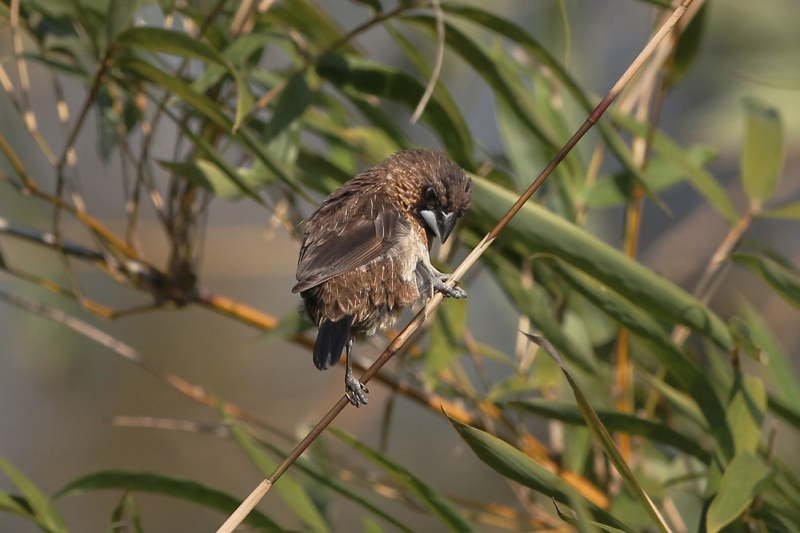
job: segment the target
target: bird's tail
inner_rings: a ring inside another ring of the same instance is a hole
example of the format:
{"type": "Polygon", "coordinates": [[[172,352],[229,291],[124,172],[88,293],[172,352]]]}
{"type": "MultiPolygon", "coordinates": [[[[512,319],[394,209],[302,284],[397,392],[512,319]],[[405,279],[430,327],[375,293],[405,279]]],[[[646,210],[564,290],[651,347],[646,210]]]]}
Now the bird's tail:
{"type": "Polygon", "coordinates": [[[350,337],[351,328],[353,321],[353,316],[347,316],[337,321],[325,320],[320,326],[313,353],[313,359],[314,363],[319,370],[326,370],[338,362],[341,357],[342,351],[350,337]]]}

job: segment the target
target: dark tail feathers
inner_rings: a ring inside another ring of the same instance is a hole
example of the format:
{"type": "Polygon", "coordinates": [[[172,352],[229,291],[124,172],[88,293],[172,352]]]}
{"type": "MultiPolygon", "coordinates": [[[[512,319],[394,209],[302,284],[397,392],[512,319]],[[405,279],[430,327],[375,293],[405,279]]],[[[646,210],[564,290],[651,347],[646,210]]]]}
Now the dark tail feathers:
{"type": "Polygon", "coordinates": [[[350,337],[350,333],[353,320],[353,316],[347,316],[337,321],[332,321],[326,320],[320,325],[318,334],[314,348],[313,357],[314,363],[318,369],[325,370],[336,364],[341,357],[342,352],[346,344],[350,337]]]}

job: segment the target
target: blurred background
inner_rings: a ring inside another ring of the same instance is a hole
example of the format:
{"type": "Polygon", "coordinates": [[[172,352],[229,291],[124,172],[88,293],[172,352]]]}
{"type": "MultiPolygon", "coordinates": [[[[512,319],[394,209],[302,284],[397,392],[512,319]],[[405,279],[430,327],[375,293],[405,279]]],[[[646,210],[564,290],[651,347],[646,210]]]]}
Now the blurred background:
{"type": "MultiPolygon", "coordinates": [[[[113,416],[142,416],[216,423],[217,412],[192,402],[124,358],[60,325],[0,302],[0,454],[49,494],[85,473],[108,469],[149,470],[190,478],[243,498],[261,479],[235,443],[210,435],[112,425],[113,416]]],[[[742,209],[745,203],[737,178],[743,131],[742,97],[755,95],[781,110],[786,131],[786,159],[779,199],[800,199],[800,31],[800,4],[792,0],[711,2],[701,52],[687,78],[668,95],[660,126],[683,146],[700,143],[720,154],[709,167],[742,209]]],[[[0,289],[75,314],[137,350],[153,364],[265,418],[296,441],[342,396],[341,369],[320,373],[313,367],[308,350],[282,341],[263,343],[257,330],[200,307],[142,313],[105,323],[82,314],[77,306],[47,292],[0,273],[0,289]]],[[[216,199],[210,205],[199,285],[279,318],[297,311],[300,299],[291,293],[299,245],[267,211],[248,199],[232,202],[216,199]]],[[[490,10],[527,28],[557,56],[563,58],[586,91],[604,95],[649,38],[655,20],[651,5],[631,0],[562,1],[568,17],[568,31],[557,1],[495,0],[490,10]]],[[[474,499],[512,493],[508,485],[470,454],[454,432],[433,431],[441,422],[428,411],[399,396],[393,411],[388,453],[400,463],[418,465],[415,473],[441,490],[474,499]]],[[[647,202],[642,227],[640,260],[682,287],[690,287],[727,230],[725,222],[685,183],[661,194],[672,215],[647,202]]],[[[110,228],[123,232],[125,221],[120,169],[114,157],[105,165],[97,154],[96,118],[76,142],[78,172],[91,213],[110,228]]],[[[734,268],[711,305],[724,316],[744,298],[761,311],[786,351],[800,363],[800,314],[742,268],[734,268]]],[[[491,90],[456,57],[447,52],[441,81],[452,91],[479,144],[492,152],[504,152],[491,90]]],[[[476,339],[513,354],[518,316],[488,276],[481,274],[468,279],[469,324],[476,339]]],[[[147,532],[210,531],[221,523],[223,515],[179,500],[143,495],[139,498],[147,532]]],[[[73,531],[103,531],[119,492],[95,492],[62,500],[57,505],[73,531]]],[[[0,131],[40,183],[51,183],[51,169],[42,160],[5,94],[0,95],[0,131]]],[[[0,235],[2,256],[68,287],[69,281],[59,254],[0,235]]],[[[335,423],[376,447],[389,390],[375,382],[366,409],[346,409],[335,423]]],[[[64,145],[51,90],[43,66],[30,62],[31,103],[45,137],[56,146],[64,145]]],[[[90,297],[118,310],[144,303],[143,296],[78,263],[75,272],[90,297]]],[[[33,227],[49,228],[52,210],[0,183],[0,216],[33,227]]],[[[796,224],[758,221],[751,233],[800,265],[800,233],[796,224]]],[[[371,58],[414,72],[380,25],[357,41],[371,58]]],[[[152,213],[144,213],[140,229],[141,243],[152,264],[165,264],[168,251],[152,213]]],[[[617,246],[621,240],[623,209],[608,209],[592,212],[591,230],[617,246]]],[[[368,12],[355,1],[317,1],[347,30],[368,19],[368,12]]],[[[333,501],[331,511],[342,531],[359,525],[359,513],[347,502],[333,501]]],[[[64,95],[74,116],[86,95],[82,86],[67,80],[64,95]]],[[[36,531],[35,525],[0,513],[0,531],[36,531]]],[[[265,498],[264,510],[291,525],[293,518],[277,498],[265,498]]],[[[407,126],[408,133],[423,146],[436,146],[436,139],[423,125],[407,126]]],[[[13,52],[6,21],[0,24],[0,55],[6,63],[13,52]]],[[[80,225],[66,222],[63,232],[77,242],[92,243],[80,225]]],[[[421,530],[438,530],[439,524],[420,512],[408,521],[421,530]]],[[[366,344],[356,354],[367,362],[380,352],[378,344],[366,344]]],[[[156,4],[145,4],[139,16],[158,19],[156,4]]],[[[797,443],[781,435],[780,447],[788,450],[797,443]]],[[[13,490],[13,485],[0,475],[0,490],[13,490]]],[[[9,163],[0,157],[0,170],[11,172],[9,163]]],[[[592,145],[586,141],[579,148],[588,155],[592,145]]],[[[161,132],[168,147],[169,127],[161,132]]]]}

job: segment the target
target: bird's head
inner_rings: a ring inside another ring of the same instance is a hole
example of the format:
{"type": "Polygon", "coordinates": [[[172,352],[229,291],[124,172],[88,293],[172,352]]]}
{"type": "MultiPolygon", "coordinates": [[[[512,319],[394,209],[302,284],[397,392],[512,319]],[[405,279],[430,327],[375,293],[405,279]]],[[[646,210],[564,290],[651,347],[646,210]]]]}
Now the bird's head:
{"type": "Polygon", "coordinates": [[[444,244],[452,232],[458,220],[469,209],[472,186],[472,181],[466,177],[464,170],[440,152],[427,150],[410,150],[395,154],[392,158],[396,171],[403,175],[406,195],[411,201],[411,211],[426,228],[444,244]]]}

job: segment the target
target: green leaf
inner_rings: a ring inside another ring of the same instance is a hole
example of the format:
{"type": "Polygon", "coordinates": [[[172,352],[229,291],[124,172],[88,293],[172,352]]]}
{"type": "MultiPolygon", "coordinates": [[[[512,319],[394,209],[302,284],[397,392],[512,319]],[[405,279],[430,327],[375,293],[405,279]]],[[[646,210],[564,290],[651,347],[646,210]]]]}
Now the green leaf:
{"type": "Polygon", "coordinates": [[[268,142],[274,138],[293,122],[301,116],[311,103],[312,93],[306,81],[305,75],[301,73],[297,73],[289,78],[286,87],[283,91],[276,105],[263,140],[264,142],[268,142]]]}
{"type": "Polygon", "coordinates": [[[107,34],[107,42],[112,42],[119,33],[127,28],[132,24],[134,16],[144,2],[144,0],[135,0],[117,1],[111,0],[109,4],[106,26],[107,34]]]}
{"type": "MultiPolygon", "coordinates": [[[[142,492],[169,496],[189,501],[230,515],[240,504],[241,500],[230,495],[193,481],[152,473],[110,470],[90,474],[73,481],[57,492],[53,497],[55,499],[88,491],[114,489],[118,490],[142,492]]],[[[243,523],[254,527],[281,530],[279,525],[257,510],[252,510],[243,523]]]]}
{"type": "MultiPolygon", "coordinates": [[[[217,103],[204,95],[193,90],[191,86],[178,77],[164,72],[150,64],[133,58],[127,58],[119,62],[119,67],[151,82],[160,88],[171,93],[191,106],[213,122],[224,129],[230,129],[231,121],[220,109],[217,103]]],[[[125,80],[120,80],[120,83],[125,83],[125,80]]]]}
{"type": "MultiPolygon", "coordinates": [[[[347,94],[353,90],[359,93],[374,95],[394,101],[413,111],[424,93],[424,87],[415,79],[408,75],[386,65],[351,56],[329,55],[322,59],[316,67],[317,73],[347,94]]],[[[458,109],[447,106],[446,102],[440,102],[434,94],[422,115],[422,120],[437,132],[452,159],[467,170],[475,170],[477,166],[473,159],[473,142],[467,126],[458,109]]]]}
{"type": "Polygon", "coordinates": [[[734,458],[725,470],[716,495],[709,508],[706,518],[706,525],[707,533],[717,533],[741,515],[750,505],[755,497],[761,490],[766,482],[774,475],[774,471],[759,458],[748,451],[740,451],[734,458]]]}
{"type": "MultiPolygon", "coordinates": [[[[738,220],[738,215],[726,191],[710,173],[700,166],[694,164],[688,155],[686,150],[678,146],[675,142],[662,132],[657,130],[653,136],[652,148],[655,152],[676,164],[686,176],[688,180],[692,185],[725,219],[729,224],[734,225],[738,220]]],[[[608,112],[614,122],[635,135],[642,136],[647,136],[649,132],[649,126],[641,123],[628,116],[610,108],[608,112]]]]}
{"type": "Polygon", "coordinates": [[[702,412],[707,422],[709,430],[716,439],[726,457],[733,457],[735,449],[723,406],[716,394],[706,373],[673,342],[669,336],[653,318],[620,296],[579,271],[559,263],[556,268],[568,283],[590,301],[602,309],[620,324],[642,340],[645,344],[668,370],[683,390],[693,398],[702,412]]]}
{"type": "Polygon", "coordinates": [[[575,498],[582,500],[595,519],[601,523],[615,527],[629,533],[634,533],[633,529],[623,523],[601,508],[585,499],[575,488],[543,466],[509,444],[487,433],[450,418],[450,422],[481,461],[485,463],[503,476],[567,505],[575,498]]]}
{"type": "Polygon", "coordinates": [[[34,520],[35,518],[35,512],[29,503],[24,497],[3,492],[0,492],[0,511],[2,511],[22,516],[34,520]]]}
{"type": "Polygon", "coordinates": [[[217,197],[227,200],[231,200],[239,198],[243,194],[239,187],[228,178],[226,174],[213,163],[199,158],[196,162],[182,163],[159,161],[159,165],[178,177],[212,192],[217,197]]]}
{"type": "Polygon", "coordinates": [[[456,532],[472,532],[476,531],[460,510],[437,491],[424,483],[405,469],[382,454],[371,449],[352,436],[338,429],[329,427],[328,430],[386,473],[393,481],[411,494],[449,529],[456,532]]]}
{"type": "Polygon", "coordinates": [[[673,57],[666,75],[667,84],[674,85],[680,81],[695,63],[700,51],[700,46],[705,28],[709,5],[708,3],[704,3],[694,15],[692,19],[689,23],[681,32],[678,38],[673,57]]]}
{"type": "Polygon", "coordinates": [[[380,0],[353,0],[366,6],[368,6],[373,9],[375,13],[382,13],[382,8],[380,0]]]}
{"type": "Polygon", "coordinates": [[[770,411],[800,431],[800,410],[795,406],[798,404],[790,404],[784,400],[773,395],[768,395],[768,406],[770,411]]]}
{"type": "Polygon", "coordinates": [[[27,478],[4,458],[0,456],[0,469],[21,492],[24,499],[9,495],[8,498],[2,498],[4,504],[8,505],[9,509],[24,511],[26,506],[31,510],[31,518],[44,530],[49,533],[66,533],[67,529],[66,525],[52,505],[50,500],[27,478]]]}
{"type": "MultiPolygon", "coordinates": [[[[297,481],[284,474],[275,484],[274,488],[293,512],[295,516],[313,531],[323,533],[329,533],[331,529],[303,487],[297,481]]],[[[265,478],[270,476],[278,465],[261,449],[253,438],[249,435],[247,431],[228,417],[226,417],[231,434],[235,440],[250,460],[258,469],[265,478]]]]}
{"type": "Polygon", "coordinates": [[[528,338],[545,350],[560,366],[575,395],[578,407],[595,439],[601,446],[629,488],[634,494],[655,525],[664,533],[672,533],[670,528],[652,501],[633,474],[616,446],[613,439],[588,401],[578,385],[574,380],[562,358],[551,344],[545,339],[539,336],[526,334],[528,338]]]}
{"type": "Polygon", "coordinates": [[[733,436],[737,453],[742,451],[757,452],[761,437],[761,430],[767,405],[767,395],[763,383],[759,378],[744,375],[740,370],[736,369],[732,395],[727,407],[727,420],[733,436]]]}
{"type": "Polygon", "coordinates": [[[139,509],[132,494],[130,493],[125,493],[112,513],[110,520],[110,529],[111,533],[144,533],[141,524],[141,518],[139,509]]]}
{"type": "Polygon", "coordinates": [[[788,202],[758,213],[758,217],[794,220],[800,220],[800,202],[788,202]]]}
{"type": "Polygon", "coordinates": [[[776,388],[781,398],[786,401],[789,405],[800,406],[800,376],[792,361],[781,346],[767,324],[758,314],[752,306],[745,304],[743,310],[744,319],[750,330],[753,339],[766,355],[766,365],[770,379],[776,388]]]}
{"type": "MultiPolygon", "coordinates": [[[[618,293],[637,306],[669,322],[684,324],[692,330],[708,337],[725,350],[732,349],[732,341],[726,324],[715,314],[691,295],[582,229],[536,204],[528,201],[497,239],[497,244],[517,251],[525,257],[533,253],[550,254],[581,270],[618,293]]],[[[506,213],[517,199],[516,195],[474,175],[472,205],[465,219],[467,225],[482,234],[506,213]]]]}
{"type": "Polygon", "coordinates": [[[800,309],[800,277],[776,262],[770,259],[752,254],[743,253],[732,254],[730,259],[745,266],[758,276],[765,282],[780,296],[795,307],[800,309]]]}
{"type": "MultiPolygon", "coordinates": [[[[204,139],[194,133],[191,128],[167,108],[163,111],[171,117],[176,124],[189,139],[194,143],[198,150],[202,153],[220,170],[245,194],[260,204],[264,204],[263,200],[258,196],[257,192],[251,189],[249,185],[244,182],[240,176],[237,169],[232,166],[217,150],[204,139]]],[[[244,134],[244,130],[238,133],[244,134]]]]}
{"type": "MultiPolygon", "coordinates": [[[[641,436],[655,442],[671,446],[692,456],[707,464],[711,461],[711,454],[698,443],[685,435],[663,424],[640,418],[636,416],[615,411],[595,409],[595,411],[601,422],[611,431],[641,436]]],[[[529,413],[575,425],[585,425],[585,420],[578,406],[567,402],[541,399],[533,399],[524,401],[508,402],[509,406],[529,413]]]]}
{"type": "Polygon", "coordinates": [[[195,38],[185,33],[154,27],[138,27],[127,30],[119,35],[116,41],[117,45],[132,46],[153,53],[163,53],[201,60],[225,67],[235,80],[238,94],[235,120],[232,126],[232,131],[236,131],[246,117],[253,105],[253,98],[246,81],[226,58],[219,52],[210,46],[195,38]]]}
{"type": "Polygon", "coordinates": [[[664,382],[663,380],[651,375],[636,364],[638,373],[645,381],[682,413],[706,432],[708,432],[708,423],[703,413],[699,408],[697,403],[688,395],[664,382]]]}
{"type": "Polygon", "coordinates": [[[778,182],[783,162],[783,126],[778,110],[756,99],[750,98],[744,100],[744,106],[746,114],[745,125],[745,137],[741,163],[741,176],[743,187],[753,208],[758,209],[772,198],[778,182]]]}

